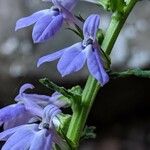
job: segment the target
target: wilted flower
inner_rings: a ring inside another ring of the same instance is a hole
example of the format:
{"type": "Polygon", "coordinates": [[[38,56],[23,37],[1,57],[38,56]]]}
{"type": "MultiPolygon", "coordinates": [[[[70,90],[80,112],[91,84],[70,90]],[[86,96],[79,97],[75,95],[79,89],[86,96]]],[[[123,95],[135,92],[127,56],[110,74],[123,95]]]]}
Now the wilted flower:
{"type": "Polygon", "coordinates": [[[103,67],[103,63],[101,57],[100,59],[100,54],[96,38],[96,34],[99,26],[100,21],[100,17],[98,15],[94,14],[92,15],[90,15],[86,20],[84,24],[83,29],[84,40],[69,47],[49,55],[44,56],[40,58],[37,64],[38,67],[42,64],[46,62],[50,62],[52,61],[60,58],[60,59],[57,65],[58,71],[62,74],[60,75],[64,76],[73,72],[79,71],[84,65],[87,60],[87,64],[89,71],[94,78],[95,78],[103,85],[108,82],[109,78],[103,67]]]}
{"type": "Polygon", "coordinates": [[[68,22],[72,22],[74,19],[74,18],[70,11],[72,10],[75,5],[77,0],[68,0],[66,1],[62,0],[52,0],[49,2],[53,2],[54,6],[53,6],[49,9],[42,10],[35,13],[28,17],[23,18],[18,20],[16,24],[16,30],[35,24],[33,29],[32,36],[34,42],[36,43],[43,42],[48,39],[55,35],[55,34],[61,27],[64,21],[68,22]]]}

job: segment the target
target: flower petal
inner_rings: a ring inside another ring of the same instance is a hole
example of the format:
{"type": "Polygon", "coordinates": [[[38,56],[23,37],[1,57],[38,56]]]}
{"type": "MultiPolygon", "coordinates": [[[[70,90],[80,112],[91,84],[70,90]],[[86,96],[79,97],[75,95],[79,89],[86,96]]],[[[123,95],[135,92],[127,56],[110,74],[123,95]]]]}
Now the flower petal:
{"type": "Polygon", "coordinates": [[[38,67],[42,64],[46,62],[50,62],[55,60],[61,57],[64,52],[64,48],[63,50],[58,51],[54,53],[44,56],[39,59],[37,63],[37,67],[38,67]]]}
{"type": "Polygon", "coordinates": [[[35,134],[34,139],[33,137],[32,143],[29,150],[48,150],[49,149],[50,150],[52,146],[52,140],[48,141],[50,142],[49,147],[45,147],[46,144],[47,146],[46,142],[47,144],[47,138],[49,134],[48,130],[47,129],[43,129],[41,130],[35,134]]]}
{"type": "Polygon", "coordinates": [[[109,77],[103,67],[103,65],[100,58],[100,55],[98,55],[98,50],[96,49],[93,50],[95,51],[90,51],[87,59],[87,64],[89,71],[93,77],[97,79],[100,83],[102,86],[108,82],[109,81],[109,77]]]}
{"type": "Polygon", "coordinates": [[[12,128],[16,126],[22,125],[23,124],[28,123],[28,122],[33,116],[30,112],[26,111],[23,113],[18,114],[18,116],[9,120],[5,121],[4,125],[3,126],[4,130],[12,128]]]}
{"type": "Polygon", "coordinates": [[[19,126],[18,126],[4,131],[0,133],[0,141],[5,141],[13,134],[19,129],[21,128],[21,129],[25,126],[23,125],[19,126]]]}
{"type": "Polygon", "coordinates": [[[25,99],[24,102],[24,103],[26,110],[27,110],[32,114],[36,116],[42,117],[40,116],[42,116],[42,112],[43,108],[34,102],[29,99],[25,99]]]}
{"type": "Polygon", "coordinates": [[[33,137],[32,135],[29,135],[25,136],[19,141],[14,145],[11,147],[11,150],[28,150],[30,148],[31,142],[31,141],[33,137]]]}
{"type": "Polygon", "coordinates": [[[56,106],[51,104],[47,106],[44,108],[42,119],[43,119],[43,123],[46,123],[52,125],[50,123],[52,122],[54,117],[60,113],[61,113],[61,110],[56,106]]]}
{"type": "Polygon", "coordinates": [[[73,46],[67,48],[60,59],[57,65],[57,67],[62,76],[64,76],[71,73],[71,72],[75,72],[80,70],[83,66],[85,62],[86,58],[86,54],[84,50],[83,52],[83,49],[81,43],[79,43],[72,45],[73,46]]]}
{"type": "Polygon", "coordinates": [[[84,38],[87,39],[91,37],[92,37],[94,41],[96,38],[96,34],[99,27],[100,21],[100,16],[95,14],[92,15],[90,15],[86,20],[84,24],[83,29],[84,38]]]}
{"type": "Polygon", "coordinates": [[[2,149],[3,150],[9,150],[22,139],[27,137],[29,141],[27,142],[30,142],[31,136],[32,138],[35,133],[33,132],[37,131],[38,127],[38,126],[37,124],[33,124],[31,125],[25,125],[20,128],[7,140],[2,149]]]}
{"type": "Polygon", "coordinates": [[[19,91],[19,95],[20,94],[24,93],[27,89],[34,89],[34,86],[32,84],[28,83],[27,83],[23,85],[22,85],[19,91]]]}
{"type": "Polygon", "coordinates": [[[53,143],[52,139],[53,135],[49,134],[47,137],[46,142],[44,146],[45,149],[43,150],[51,150],[52,148],[52,141],[53,143]]]}
{"type": "Polygon", "coordinates": [[[52,0],[52,1],[54,4],[55,5],[61,8],[63,7],[70,11],[74,8],[78,1],[79,0],[52,0]]]}
{"type": "Polygon", "coordinates": [[[51,10],[47,9],[44,9],[46,10],[42,10],[35,13],[30,16],[22,18],[17,21],[15,30],[16,30],[29,26],[33,24],[37,21],[43,16],[49,12],[51,10]]]}
{"type": "Polygon", "coordinates": [[[49,38],[53,36],[54,36],[55,33],[59,30],[62,25],[63,21],[63,16],[61,14],[56,16],[52,16],[51,14],[48,14],[46,15],[36,22],[36,23],[33,29],[32,36],[33,39],[35,43],[47,41],[46,40],[49,38]]]}
{"type": "Polygon", "coordinates": [[[0,122],[4,122],[9,120],[12,119],[16,118],[19,114],[24,113],[25,113],[26,109],[25,111],[25,108],[23,104],[14,104],[7,106],[1,109],[0,110],[0,122]]]}

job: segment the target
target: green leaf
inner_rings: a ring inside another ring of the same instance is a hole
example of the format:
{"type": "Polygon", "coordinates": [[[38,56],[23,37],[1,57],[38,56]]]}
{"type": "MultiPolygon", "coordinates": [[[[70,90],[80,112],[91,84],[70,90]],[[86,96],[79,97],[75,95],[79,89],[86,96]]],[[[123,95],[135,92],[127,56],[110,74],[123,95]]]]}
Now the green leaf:
{"type": "Polygon", "coordinates": [[[52,90],[56,91],[60,93],[64,96],[68,98],[72,98],[73,97],[73,93],[69,92],[68,91],[68,90],[63,87],[60,87],[54,83],[50,81],[46,78],[41,79],[39,80],[40,82],[41,83],[48,88],[50,88],[52,90]]]}
{"type": "Polygon", "coordinates": [[[40,82],[41,83],[48,88],[50,88],[52,90],[56,91],[60,93],[64,96],[68,98],[69,100],[73,100],[72,99],[76,101],[74,102],[79,102],[81,99],[81,94],[79,94],[76,92],[69,90],[65,89],[64,87],[60,87],[54,83],[50,81],[46,78],[41,79],[39,80],[40,82]]]}
{"type": "Polygon", "coordinates": [[[142,78],[150,78],[150,70],[142,70],[138,68],[136,69],[130,69],[126,71],[120,72],[111,72],[110,75],[112,78],[123,78],[131,76],[141,77],[142,78]]]}

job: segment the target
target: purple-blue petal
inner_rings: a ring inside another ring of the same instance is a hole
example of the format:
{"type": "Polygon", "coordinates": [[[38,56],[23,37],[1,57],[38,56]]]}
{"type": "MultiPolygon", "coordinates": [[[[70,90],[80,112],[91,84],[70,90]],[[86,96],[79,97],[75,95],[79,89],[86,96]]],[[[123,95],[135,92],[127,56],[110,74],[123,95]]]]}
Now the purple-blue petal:
{"type": "Polygon", "coordinates": [[[49,143],[50,141],[49,147],[45,147],[47,146],[47,138],[49,138],[48,135],[49,137],[49,133],[47,129],[43,129],[41,130],[35,134],[35,135],[31,143],[32,143],[29,150],[49,150],[47,149],[51,150],[52,144],[52,140],[50,137],[49,143]]]}
{"type": "Polygon", "coordinates": [[[19,129],[22,128],[20,129],[24,128],[24,125],[20,125],[22,126],[18,126],[4,131],[0,133],[0,141],[5,141],[13,134],[19,129]]]}
{"type": "Polygon", "coordinates": [[[31,142],[31,139],[34,135],[36,130],[37,132],[38,128],[38,125],[36,124],[33,124],[29,125],[25,125],[20,128],[19,127],[17,131],[16,129],[16,132],[10,137],[9,138],[4,145],[2,149],[5,150],[10,150],[14,145],[18,143],[18,141],[22,140],[24,138],[28,138],[28,142],[31,142]]]}
{"type": "Polygon", "coordinates": [[[9,129],[13,127],[18,126],[23,124],[28,123],[28,122],[34,115],[33,116],[30,112],[26,111],[24,113],[20,113],[17,117],[10,119],[6,121],[5,122],[3,126],[4,130],[9,129]]]}
{"type": "Polygon", "coordinates": [[[30,16],[22,18],[17,21],[15,30],[16,30],[29,26],[33,24],[37,21],[43,16],[49,12],[51,10],[47,9],[44,9],[46,10],[42,10],[35,13],[30,16]]]}
{"type": "Polygon", "coordinates": [[[38,67],[44,63],[46,62],[50,62],[55,60],[61,57],[64,52],[64,48],[63,50],[58,51],[54,53],[44,56],[39,59],[37,63],[37,67],[38,67]]]}
{"type": "Polygon", "coordinates": [[[70,11],[74,8],[78,1],[79,0],[52,0],[52,1],[54,4],[55,5],[60,7],[61,9],[63,7],[69,10],[70,11]]]}
{"type": "Polygon", "coordinates": [[[59,114],[60,112],[61,114],[61,110],[56,106],[51,104],[47,106],[44,108],[42,119],[43,117],[43,122],[46,123],[50,124],[55,116],[59,114]]]}
{"type": "Polygon", "coordinates": [[[51,150],[52,148],[52,144],[53,140],[52,142],[53,138],[53,135],[51,134],[49,134],[46,139],[46,142],[44,146],[45,150],[51,150]]]}
{"type": "Polygon", "coordinates": [[[58,71],[62,74],[60,75],[64,76],[73,72],[79,71],[83,66],[85,63],[86,57],[86,53],[87,52],[83,51],[82,45],[81,43],[77,43],[66,49],[59,61],[57,65],[58,71]]]}
{"type": "Polygon", "coordinates": [[[51,97],[50,96],[35,94],[29,94],[23,93],[22,95],[18,95],[15,99],[16,101],[20,101],[25,102],[27,100],[31,101],[43,107],[47,105],[47,103],[48,105],[51,97]]]}
{"type": "Polygon", "coordinates": [[[19,116],[22,112],[24,114],[26,110],[25,109],[24,105],[22,104],[14,104],[7,106],[1,109],[0,110],[0,122],[1,122],[10,121],[8,120],[14,119],[19,116]]]}
{"type": "Polygon", "coordinates": [[[56,92],[54,93],[53,93],[50,99],[50,104],[56,105],[56,106],[60,108],[63,107],[67,107],[68,105],[69,104],[65,101],[59,98],[62,96],[60,93],[56,92]]]}
{"type": "Polygon", "coordinates": [[[25,107],[27,111],[28,111],[33,115],[41,117],[42,115],[42,110],[44,109],[33,101],[29,99],[25,99],[24,102],[25,107]]]}
{"type": "Polygon", "coordinates": [[[100,21],[100,16],[95,14],[91,15],[86,19],[86,20],[84,24],[83,29],[84,38],[87,39],[91,37],[95,40],[96,38],[96,34],[99,27],[100,21]]]}
{"type": "Polygon", "coordinates": [[[33,40],[35,43],[42,42],[46,41],[46,40],[55,35],[56,32],[61,28],[63,21],[63,16],[61,14],[56,16],[52,16],[51,14],[48,14],[44,16],[39,20],[37,21],[33,29],[32,36],[33,40]]]}
{"type": "Polygon", "coordinates": [[[32,84],[28,83],[27,83],[23,85],[22,85],[19,91],[19,95],[20,94],[24,93],[27,89],[34,89],[34,86],[32,84]]]}
{"type": "Polygon", "coordinates": [[[95,51],[90,51],[90,52],[87,59],[87,64],[89,71],[93,77],[97,79],[100,83],[102,86],[108,82],[109,81],[109,77],[104,68],[99,54],[98,55],[98,50],[96,49],[93,50],[95,51]]]}
{"type": "Polygon", "coordinates": [[[31,143],[31,141],[33,137],[32,135],[29,135],[25,136],[19,141],[11,147],[11,150],[29,150],[31,143]]]}

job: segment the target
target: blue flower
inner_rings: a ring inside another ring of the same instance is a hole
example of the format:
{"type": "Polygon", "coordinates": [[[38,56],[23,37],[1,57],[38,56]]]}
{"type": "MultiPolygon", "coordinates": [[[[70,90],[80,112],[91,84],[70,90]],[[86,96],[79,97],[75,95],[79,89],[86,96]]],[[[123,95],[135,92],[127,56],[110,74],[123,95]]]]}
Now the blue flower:
{"type": "MultiPolygon", "coordinates": [[[[20,101],[24,102],[26,109],[30,110],[33,114],[34,113],[34,109],[35,109],[35,113],[36,115],[36,110],[40,110],[42,107],[42,109],[48,105],[51,104],[55,105],[60,108],[60,107],[64,107],[68,105],[67,102],[62,99],[61,98],[62,95],[60,93],[56,92],[51,95],[51,96],[36,94],[31,94],[31,93],[29,94],[24,92],[28,89],[32,89],[35,87],[31,84],[27,83],[22,86],[21,87],[19,93],[15,98],[15,101],[20,102],[20,101]]],[[[38,112],[37,113],[38,115],[38,112]]]]}
{"type": "Polygon", "coordinates": [[[48,105],[43,111],[42,122],[39,124],[35,123],[22,125],[11,129],[9,129],[0,133],[0,140],[2,141],[6,141],[6,142],[2,148],[2,150],[9,150],[11,149],[16,150],[21,149],[28,150],[51,150],[53,146],[54,143],[58,144],[60,146],[64,149],[66,149],[66,145],[67,146],[65,142],[57,133],[54,126],[53,121],[54,117],[58,117],[56,116],[61,112],[59,108],[56,106],[52,105],[48,105]]]}
{"type": "Polygon", "coordinates": [[[42,10],[32,14],[33,15],[23,18],[22,18],[17,21],[15,30],[16,30],[35,24],[33,29],[32,36],[34,42],[36,43],[43,42],[50,38],[54,36],[56,32],[60,29],[64,21],[69,22],[67,23],[73,22],[74,18],[70,11],[72,10],[75,5],[77,0],[71,0],[67,1],[61,0],[53,0],[49,2],[53,2],[54,6],[53,6],[49,9],[42,10]]]}
{"type": "Polygon", "coordinates": [[[50,96],[35,94],[28,94],[24,92],[28,89],[32,89],[35,87],[31,84],[27,83],[20,87],[19,93],[15,98],[16,104],[13,104],[0,109],[0,125],[2,125],[4,126],[4,130],[20,125],[27,123],[31,118],[36,116],[41,117],[42,117],[44,108],[49,105],[52,104],[58,107],[58,108],[63,107],[64,107],[68,104],[65,101],[61,100],[60,99],[60,98],[62,95],[56,92],[50,96]]]}
{"type": "Polygon", "coordinates": [[[86,20],[84,24],[83,29],[84,40],[81,42],[79,42],[69,47],[49,55],[44,56],[40,58],[37,64],[38,67],[42,64],[46,62],[49,62],[59,59],[59,61],[57,65],[57,68],[58,70],[61,74],[63,76],[67,75],[73,72],[79,71],[84,65],[87,60],[87,64],[89,71],[94,78],[98,80],[101,84],[102,85],[106,84],[108,82],[109,78],[103,67],[103,63],[101,57],[101,56],[97,42],[96,38],[96,34],[99,26],[100,21],[100,17],[98,15],[94,14],[92,15],[90,15],[86,20]]]}

